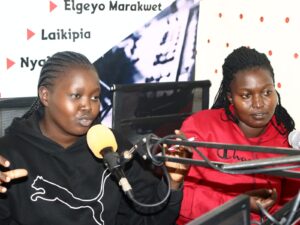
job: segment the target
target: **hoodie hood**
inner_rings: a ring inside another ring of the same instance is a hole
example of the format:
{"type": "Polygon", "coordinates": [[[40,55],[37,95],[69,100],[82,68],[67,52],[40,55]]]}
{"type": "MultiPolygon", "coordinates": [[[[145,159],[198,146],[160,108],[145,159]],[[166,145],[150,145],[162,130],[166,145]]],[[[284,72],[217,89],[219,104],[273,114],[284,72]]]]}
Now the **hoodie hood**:
{"type": "MultiPolygon", "coordinates": [[[[28,143],[28,145],[32,145],[46,152],[53,153],[60,153],[60,151],[67,150],[55,142],[47,137],[43,135],[40,129],[39,124],[40,119],[42,118],[43,112],[42,110],[38,110],[32,114],[29,118],[15,118],[10,126],[6,130],[6,135],[11,136],[15,136],[19,138],[28,143]]],[[[77,148],[86,144],[85,136],[79,138],[79,140],[69,147],[67,149],[72,149],[77,148]]]]}

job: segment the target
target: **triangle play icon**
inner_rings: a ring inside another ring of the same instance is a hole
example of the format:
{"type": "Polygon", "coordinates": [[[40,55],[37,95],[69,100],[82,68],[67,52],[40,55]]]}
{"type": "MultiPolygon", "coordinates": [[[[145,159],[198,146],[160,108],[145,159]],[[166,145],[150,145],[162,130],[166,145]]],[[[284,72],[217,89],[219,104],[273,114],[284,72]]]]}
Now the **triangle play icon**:
{"type": "Polygon", "coordinates": [[[51,12],[58,6],[56,4],[51,1],[50,2],[50,6],[49,4],[50,8],[50,12],[51,12]]]}
{"type": "Polygon", "coordinates": [[[27,29],[27,40],[29,40],[33,35],[34,37],[35,33],[29,29],[27,29]]]}
{"type": "Polygon", "coordinates": [[[15,63],[15,62],[8,58],[6,59],[7,69],[8,69],[14,65],[15,63]]]}

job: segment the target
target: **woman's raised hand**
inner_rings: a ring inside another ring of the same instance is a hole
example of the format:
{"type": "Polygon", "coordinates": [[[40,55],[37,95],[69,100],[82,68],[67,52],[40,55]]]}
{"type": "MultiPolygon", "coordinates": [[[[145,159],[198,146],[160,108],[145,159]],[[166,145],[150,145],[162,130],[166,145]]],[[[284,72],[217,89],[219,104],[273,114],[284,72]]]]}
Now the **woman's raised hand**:
{"type": "MultiPolygon", "coordinates": [[[[26,176],[27,176],[28,173],[26,169],[16,169],[12,170],[8,170],[4,172],[2,171],[0,171],[0,193],[5,193],[7,190],[7,188],[2,184],[9,183],[11,180],[19,178],[26,176]]],[[[5,168],[7,168],[10,166],[10,162],[4,157],[0,155],[0,165],[5,168]]]]}

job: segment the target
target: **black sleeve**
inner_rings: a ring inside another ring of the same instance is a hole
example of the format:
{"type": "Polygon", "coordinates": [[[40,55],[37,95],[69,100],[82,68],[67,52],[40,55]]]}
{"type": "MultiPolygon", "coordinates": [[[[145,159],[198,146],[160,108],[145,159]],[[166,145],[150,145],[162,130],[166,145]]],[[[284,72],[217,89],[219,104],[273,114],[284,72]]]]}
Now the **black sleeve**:
{"type": "MultiPolygon", "coordinates": [[[[125,194],[120,206],[118,217],[118,224],[129,224],[170,225],[174,225],[179,214],[182,197],[182,189],[176,191],[172,191],[167,201],[156,207],[142,207],[132,202],[125,194]]],[[[168,187],[164,179],[156,172],[156,168],[148,161],[146,161],[136,154],[130,162],[125,165],[124,170],[127,178],[133,190],[134,198],[139,202],[146,204],[151,204],[159,202],[164,198],[167,193],[168,187]]],[[[114,131],[118,144],[120,152],[133,146],[128,141],[114,131]]]]}

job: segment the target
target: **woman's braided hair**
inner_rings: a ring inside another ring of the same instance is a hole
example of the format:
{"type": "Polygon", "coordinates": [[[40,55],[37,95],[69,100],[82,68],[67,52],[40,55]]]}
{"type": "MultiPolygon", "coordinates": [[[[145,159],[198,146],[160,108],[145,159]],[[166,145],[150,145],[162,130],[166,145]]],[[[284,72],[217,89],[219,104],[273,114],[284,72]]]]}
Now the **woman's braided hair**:
{"type": "MultiPolygon", "coordinates": [[[[251,69],[256,68],[261,68],[269,71],[275,84],[274,72],[271,64],[269,60],[265,54],[257,51],[257,50],[246,47],[241,47],[236,49],[230,54],[226,58],[222,67],[223,71],[223,78],[220,86],[214,101],[212,108],[224,108],[228,119],[238,123],[238,118],[229,110],[230,103],[227,97],[227,93],[230,92],[230,84],[234,77],[237,72],[251,69]]],[[[281,104],[280,93],[276,92],[278,96],[278,104],[275,110],[275,116],[277,125],[283,124],[286,129],[287,133],[288,133],[295,129],[295,125],[294,121],[285,108],[281,104]]]]}
{"type": "MultiPolygon", "coordinates": [[[[52,57],[47,59],[41,70],[39,79],[38,84],[38,90],[42,86],[49,88],[51,88],[54,84],[55,79],[59,78],[59,77],[64,75],[68,70],[76,68],[84,68],[93,70],[97,71],[94,66],[87,57],[80,53],[75,52],[71,51],[63,51],[55,53],[52,57]]],[[[35,111],[41,107],[43,107],[38,96],[27,112],[23,116],[23,118],[27,118],[31,116],[35,111]]]]}

